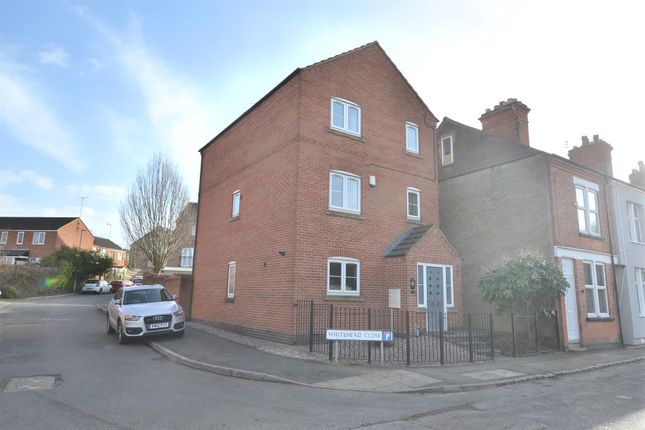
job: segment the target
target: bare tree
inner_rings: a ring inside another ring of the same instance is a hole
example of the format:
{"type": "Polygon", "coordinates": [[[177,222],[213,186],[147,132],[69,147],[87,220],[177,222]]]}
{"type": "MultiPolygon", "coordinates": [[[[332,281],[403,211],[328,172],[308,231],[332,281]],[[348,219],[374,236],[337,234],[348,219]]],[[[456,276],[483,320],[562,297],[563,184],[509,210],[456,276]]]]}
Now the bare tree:
{"type": "Polygon", "coordinates": [[[188,191],[175,165],[164,154],[158,153],[152,157],[145,170],[138,171],[135,183],[129,191],[127,198],[120,206],[120,216],[122,228],[126,239],[131,245],[131,252],[138,253],[144,256],[151,262],[153,271],[158,275],[166,265],[171,254],[177,250],[183,238],[191,227],[180,214],[188,202],[188,191]]]}

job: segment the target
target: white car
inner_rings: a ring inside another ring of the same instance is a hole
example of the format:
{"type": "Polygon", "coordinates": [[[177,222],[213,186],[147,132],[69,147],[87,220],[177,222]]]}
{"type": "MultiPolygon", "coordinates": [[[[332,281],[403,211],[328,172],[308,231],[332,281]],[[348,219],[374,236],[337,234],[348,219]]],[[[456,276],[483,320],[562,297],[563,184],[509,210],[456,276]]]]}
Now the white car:
{"type": "Polygon", "coordinates": [[[128,286],[120,288],[108,304],[107,321],[107,332],[113,334],[116,330],[118,343],[125,344],[131,338],[139,338],[145,336],[164,334],[174,334],[178,336],[183,336],[185,325],[184,311],[176,301],[176,297],[172,295],[161,285],[142,285],[140,286],[128,286]]]}
{"type": "Polygon", "coordinates": [[[91,292],[98,294],[109,293],[112,287],[104,280],[99,280],[93,279],[95,280],[89,280],[83,285],[82,289],[82,293],[91,292]]]}

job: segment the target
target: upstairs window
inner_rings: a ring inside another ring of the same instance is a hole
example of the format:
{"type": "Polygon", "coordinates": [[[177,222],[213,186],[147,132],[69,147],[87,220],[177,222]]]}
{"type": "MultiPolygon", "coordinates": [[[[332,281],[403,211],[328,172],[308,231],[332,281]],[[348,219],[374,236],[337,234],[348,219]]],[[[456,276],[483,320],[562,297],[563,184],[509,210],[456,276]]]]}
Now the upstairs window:
{"type": "Polygon", "coordinates": [[[584,271],[585,291],[588,318],[609,317],[607,290],[604,264],[589,262],[583,262],[584,271]]]}
{"type": "Polygon", "coordinates": [[[360,213],[360,177],[348,173],[336,171],[330,171],[330,178],[329,203],[329,208],[333,210],[337,210],[355,213],[360,213]]]}
{"type": "Polygon", "coordinates": [[[2,231],[0,234],[0,244],[6,244],[8,239],[8,231],[2,231]]]}
{"type": "Polygon", "coordinates": [[[418,126],[412,123],[408,122],[406,124],[406,151],[416,154],[420,153],[419,152],[419,131],[418,126]]]}
{"type": "Polygon", "coordinates": [[[339,257],[333,257],[328,259],[328,275],[327,294],[332,295],[360,295],[360,262],[354,259],[339,257]]]}
{"type": "Polygon", "coordinates": [[[355,135],[360,136],[361,134],[361,108],[357,105],[348,101],[336,98],[331,98],[331,128],[355,135]]]}
{"type": "Polygon", "coordinates": [[[119,252],[117,254],[117,260],[120,261],[122,260],[122,254],[123,253],[119,252]]]}
{"type": "Polygon", "coordinates": [[[645,242],[643,234],[642,222],[644,214],[643,213],[643,207],[640,205],[633,202],[628,202],[627,205],[629,230],[630,232],[630,240],[633,242],[641,243],[645,242]]]}
{"type": "Polygon", "coordinates": [[[446,136],[441,139],[441,161],[442,165],[448,165],[454,163],[453,150],[453,137],[451,134],[450,136],[446,136]]]}
{"type": "Polygon", "coordinates": [[[32,242],[33,245],[43,245],[45,242],[45,232],[34,232],[32,242]]]}
{"type": "Polygon", "coordinates": [[[232,211],[231,215],[233,219],[239,216],[240,208],[240,196],[241,198],[240,190],[238,190],[233,193],[232,200],[232,211]]]}
{"type": "Polygon", "coordinates": [[[407,218],[413,220],[420,220],[420,190],[413,188],[407,188],[407,218]]]}
{"type": "Polygon", "coordinates": [[[25,232],[21,231],[17,233],[16,244],[19,245],[23,244],[24,240],[24,233],[25,232]]]}
{"type": "Polygon", "coordinates": [[[598,205],[598,185],[576,178],[574,178],[578,219],[579,229],[580,233],[582,233],[596,236],[600,236],[599,214],[598,205]]]}
{"type": "Polygon", "coordinates": [[[192,226],[191,227],[191,236],[195,236],[196,234],[196,226],[194,225],[192,226]]]}
{"type": "Polygon", "coordinates": [[[231,299],[234,297],[235,289],[236,264],[237,263],[233,261],[228,263],[228,269],[227,292],[227,298],[231,299]]]}
{"type": "Polygon", "coordinates": [[[645,316],[645,268],[635,268],[635,279],[636,287],[639,299],[639,303],[640,313],[641,316],[645,316]]]}
{"type": "Polygon", "coordinates": [[[183,248],[181,252],[181,256],[180,267],[186,267],[184,268],[193,267],[194,248],[183,248]]]}

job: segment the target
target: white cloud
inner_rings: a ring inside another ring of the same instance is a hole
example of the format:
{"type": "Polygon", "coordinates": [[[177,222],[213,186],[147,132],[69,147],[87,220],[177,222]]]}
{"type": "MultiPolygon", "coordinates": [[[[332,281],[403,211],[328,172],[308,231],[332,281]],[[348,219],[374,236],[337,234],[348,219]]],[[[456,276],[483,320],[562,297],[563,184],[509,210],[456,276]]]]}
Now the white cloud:
{"type": "Polygon", "coordinates": [[[25,181],[31,182],[38,187],[47,190],[51,190],[55,184],[52,179],[40,175],[32,170],[22,170],[18,171],[6,170],[0,170],[0,188],[12,184],[21,183],[25,181]]]}
{"type": "Polygon", "coordinates": [[[92,57],[87,60],[87,61],[90,67],[90,72],[97,72],[103,69],[104,68],[104,64],[97,59],[93,57],[92,57]]]}
{"type": "Polygon", "coordinates": [[[37,55],[38,59],[41,64],[49,64],[56,65],[62,67],[69,67],[68,60],[70,56],[68,52],[63,48],[51,42],[46,44],[43,50],[39,51],[37,55]]]}
{"type": "Polygon", "coordinates": [[[0,210],[4,216],[23,216],[27,214],[21,200],[13,196],[6,194],[0,194],[0,210]]]}
{"type": "Polygon", "coordinates": [[[67,187],[71,196],[77,198],[84,197],[86,196],[91,199],[109,200],[116,203],[126,197],[127,191],[125,188],[111,185],[104,185],[74,184],[67,187]]]}
{"type": "Polygon", "coordinates": [[[77,154],[77,146],[67,128],[59,119],[54,111],[42,96],[42,89],[37,88],[36,84],[27,80],[24,76],[18,76],[21,67],[9,63],[0,56],[0,100],[11,100],[11,103],[0,103],[0,125],[4,123],[9,133],[22,143],[40,151],[55,159],[73,171],[81,171],[84,167],[77,154]]]}

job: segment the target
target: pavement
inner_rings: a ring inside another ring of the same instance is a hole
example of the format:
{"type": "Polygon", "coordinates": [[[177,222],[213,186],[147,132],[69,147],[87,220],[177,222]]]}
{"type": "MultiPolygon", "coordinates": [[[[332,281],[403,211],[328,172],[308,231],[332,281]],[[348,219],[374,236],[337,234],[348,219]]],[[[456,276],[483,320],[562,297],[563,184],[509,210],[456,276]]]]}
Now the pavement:
{"type": "MultiPolygon", "coordinates": [[[[556,352],[518,358],[497,355],[495,361],[435,367],[405,367],[351,364],[324,362],[300,348],[234,334],[200,323],[188,322],[185,334],[182,338],[168,337],[156,337],[145,340],[150,347],[168,359],[186,366],[214,373],[253,380],[291,384],[319,388],[358,391],[400,393],[447,393],[473,390],[563,376],[645,360],[645,346],[568,352],[556,352]]],[[[100,310],[105,311],[105,303],[96,305],[100,310]]]]}

